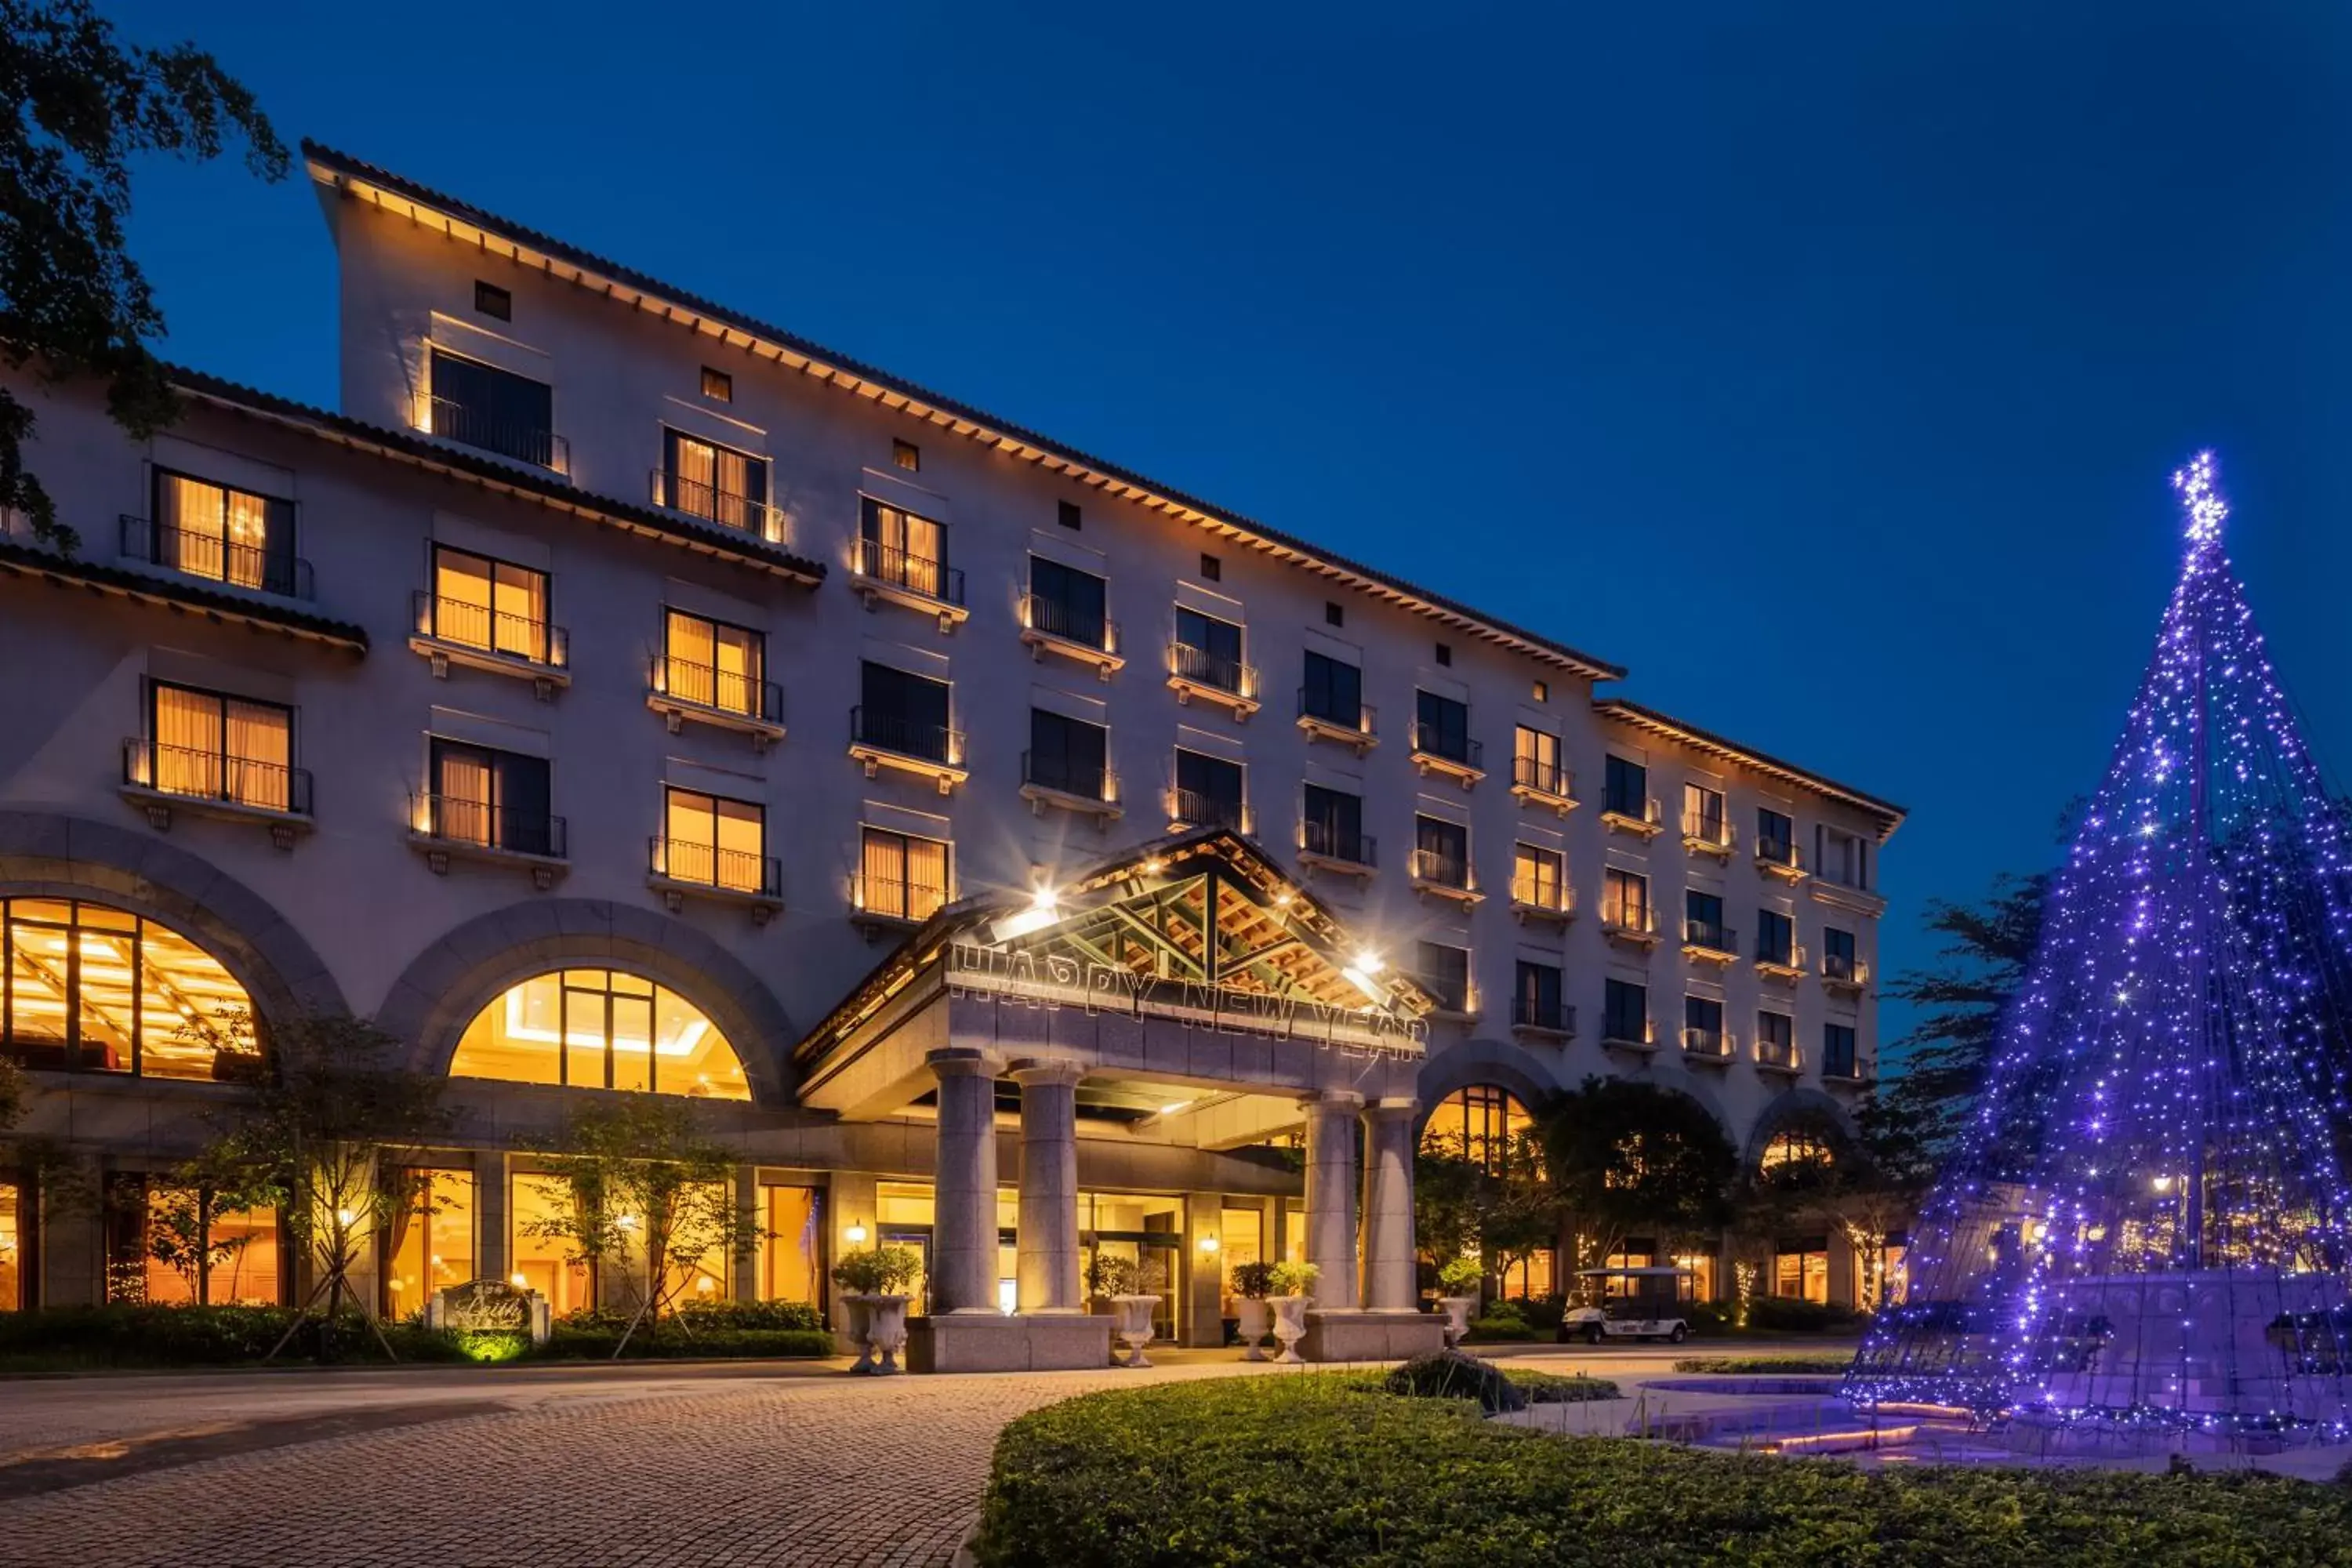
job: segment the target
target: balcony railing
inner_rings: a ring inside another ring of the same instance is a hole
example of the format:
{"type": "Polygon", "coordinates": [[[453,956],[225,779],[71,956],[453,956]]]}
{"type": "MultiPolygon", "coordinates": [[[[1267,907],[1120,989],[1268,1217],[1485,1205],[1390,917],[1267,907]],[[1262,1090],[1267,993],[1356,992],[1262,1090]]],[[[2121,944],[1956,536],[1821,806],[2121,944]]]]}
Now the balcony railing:
{"type": "Polygon", "coordinates": [[[498,416],[455,400],[436,395],[430,398],[430,435],[567,475],[570,470],[568,444],[563,437],[530,423],[498,416]]]}
{"type": "Polygon", "coordinates": [[[568,631],[545,621],[417,589],[412,597],[415,634],[441,642],[509,658],[519,662],[558,669],[568,669],[568,631]]]}
{"type": "Polygon", "coordinates": [[[747,851],[720,847],[706,842],[655,837],[649,840],[649,871],[656,877],[759,898],[781,898],[781,874],[779,859],[747,851]]]}
{"type": "Polygon", "coordinates": [[[1520,874],[1513,877],[1510,893],[1513,903],[1528,909],[1559,913],[1566,911],[1570,906],[1570,891],[1566,882],[1556,879],[1540,881],[1533,876],[1520,874]]]}
{"type": "Polygon", "coordinates": [[[774,544],[783,542],[783,512],[762,500],[723,489],[711,483],[677,475],[662,468],[651,470],[652,500],[655,505],[727,528],[740,531],[774,544]]]}
{"type": "Polygon", "coordinates": [[[1443,851],[1416,847],[1412,852],[1410,874],[1414,880],[1439,886],[1465,889],[1471,887],[1471,868],[1466,857],[1443,851]]]}
{"type": "Polygon", "coordinates": [[[945,887],[922,881],[874,876],[861,872],[854,879],[852,898],[857,914],[882,920],[919,922],[928,919],[948,901],[945,887]]]}
{"type": "Polygon", "coordinates": [[[960,731],[859,706],[852,710],[852,743],[950,766],[961,766],[964,734],[960,731]]]}
{"type": "Polygon", "coordinates": [[[1647,1050],[1655,1045],[1654,1026],[1648,1018],[1621,1017],[1604,1019],[1602,1044],[1647,1050]]]}
{"type": "Polygon", "coordinates": [[[1802,969],[1807,955],[1803,947],[1790,942],[1775,943],[1759,939],[1754,956],[1755,962],[1760,965],[1781,970],[1802,969]]]}
{"type": "Polygon", "coordinates": [[[1605,903],[1602,913],[1602,924],[1605,931],[1639,937],[1654,937],[1656,933],[1655,913],[1651,909],[1605,903]]]}
{"type": "Polygon", "coordinates": [[[1727,955],[1737,954],[1737,931],[1720,923],[1696,920],[1685,920],[1683,941],[1685,946],[1727,955]]]}
{"type": "Polygon", "coordinates": [[[1867,983],[1869,965],[1853,955],[1832,952],[1824,954],[1822,960],[1822,977],[1831,984],[1858,986],[1867,983]]]}
{"type": "Polygon", "coordinates": [[[1298,690],[1298,714],[1301,718],[1329,728],[1366,736],[1376,733],[1376,711],[1372,705],[1358,702],[1352,706],[1331,700],[1327,694],[1318,698],[1311,688],[1302,686],[1298,690]]]}
{"type": "Polygon", "coordinates": [[[1022,755],[1023,784],[1033,787],[1090,801],[1114,802],[1118,799],[1116,773],[1104,764],[1072,761],[1055,756],[1040,757],[1025,750],[1022,755]]]}
{"type": "Polygon", "coordinates": [[[1483,743],[1477,740],[1460,735],[1449,735],[1442,726],[1416,721],[1413,732],[1413,749],[1417,753],[1473,769],[1483,769],[1483,743]]]}
{"type": "Polygon", "coordinates": [[[1683,815],[1682,831],[1685,842],[1694,847],[1727,852],[1734,844],[1735,831],[1732,824],[1722,816],[1686,811],[1683,815]]]}
{"type": "Polygon", "coordinates": [[[1767,868],[1790,872],[1801,871],[1801,858],[1796,845],[1787,840],[1773,838],[1759,838],[1755,847],[1755,857],[1759,865],[1767,868]]]}
{"type": "Polygon", "coordinates": [[[1301,822],[1301,847],[1304,852],[1347,864],[1369,867],[1376,867],[1376,842],[1373,837],[1353,829],[1347,829],[1327,821],[1307,818],[1301,822]]]}
{"type": "Polygon", "coordinates": [[[314,575],[309,561],[222,539],[218,536],[155,523],[147,519],[123,514],[119,519],[121,553],[192,576],[306,601],[314,597],[314,575]]]}
{"type": "Polygon", "coordinates": [[[761,681],[744,673],[665,655],[655,655],[650,661],[648,681],[652,690],[674,701],[765,722],[781,723],[782,694],[777,683],[761,681]]]}
{"type": "Polygon", "coordinates": [[[1098,614],[1076,610],[1056,598],[1031,592],[1023,595],[1024,626],[1036,634],[1091,650],[1117,652],[1120,645],[1117,624],[1098,614]]]}
{"type": "Polygon", "coordinates": [[[886,545],[873,540],[861,538],[856,542],[856,571],[860,575],[943,604],[960,606],[964,604],[964,577],[962,572],[940,561],[886,545]]]}
{"type": "Polygon", "coordinates": [[[1637,798],[1612,793],[1604,798],[1602,809],[1605,817],[1616,819],[1648,836],[1653,836],[1663,828],[1663,812],[1660,801],[1654,796],[1637,798]]]}
{"type": "Polygon", "coordinates": [[[1860,1082],[1864,1076],[1858,1058],[1850,1052],[1824,1056],[1821,1073],[1824,1079],[1850,1082],[1860,1082]]]}
{"type": "Polygon", "coordinates": [[[1256,689],[1255,669],[1244,662],[1180,641],[1170,644],[1171,676],[1196,685],[1244,697],[1255,697],[1256,689]]]}
{"type": "Polygon", "coordinates": [[[1575,1031],[1575,1008],[1554,998],[1548,999],[1523,994],[1515,995],[1512,1019],[1513,1026],[1572,1037],[1575,1031]]]}
{"type": "Polygon", "coordinates": [[[412,818],[415,832],[425,838],[516,854],[555,858],[568,858],[568,826],[566,818],[535,810],[499,805],[480,800],[440,794],[427,794],[414,797],[412,818]]]}
{"type": "Polygon", "coordinates": [[[1513,787],[1526,792],[1556,799],[1570,799],[1573,794],[1573,774],[1560,763],[1529,755],[1514,755],[1513,787]]]}
{"type": "Polygon", "coordinates": [[[1756,1043],[1756,1059],[1759,1065],[1789,1071],[1795,1071],[1799,1066],[1798,1052],[1793,1041],[1759,1037],[1756,1043]]]}
{"type": "Polygon", "coordinates": [[[1681,1047],[1685,1055],[1706,1058],[1727,1059],[1732,1053],[1735,1042],[1724,1030],[1685,1026],[1681,1033],[1681,1047]]]}
{"type": "Polygon", "coordinates": [[[1172,821],[1192,827],[1220,826],[1244,833],[1248,831],[1246,808],[1243,800],[1176,787],[1170,792],[1170,815],[1172,821]]]}
{"type": "Polygon", "coordinates": [[[311,815],[311,773],[273,762],[237,757],[213,750],[162,745],[142,738],[131,738],[123,743],[123,781],[126,785],[166,795],[295,816],[311,815]]]}

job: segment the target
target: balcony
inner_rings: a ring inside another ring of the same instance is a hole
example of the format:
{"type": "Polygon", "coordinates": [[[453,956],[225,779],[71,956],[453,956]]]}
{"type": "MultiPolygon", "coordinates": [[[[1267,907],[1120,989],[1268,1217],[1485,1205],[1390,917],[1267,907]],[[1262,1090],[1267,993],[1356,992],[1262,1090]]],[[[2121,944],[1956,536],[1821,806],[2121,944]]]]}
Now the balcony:
{"type": "Polygon", "coordinates": [[[1656,1045],[1654,1023],[1647,1018],[1638,1020],[1622,1019],[1605,1020],[1601,1044],[1605,1048],[1645,1055],[1655,1053],[1656,1045]]]}
{"type": "Polygon", "coordinates": [[[1510,910],[1515,918],[1522,923],[1533,921],[1564,925],[1574,919],[1576,913],[1572,891],[1565,881],[1540,882],[1531,876],[1515,875],[1510,888],[1510,910]]]}
{"type": "Polygon", "coordinates": [[[1822,1084],[1834,1089],[1857,1089],[1869,1088],[1874,1080],[1869,1068],[1858,1059],[1842,1059],[1832,1058],[1824,1062],[1821,1074],[1822,1084]]]}
{"type": "Polygon", "coordinates": [[[1736,1055],[1736,1042],[1730,1035],[1721,1030],[1686,1026],[1681,1032],[1681,1047],[1684,1058],[1690,1062],[1727,1067],[1736,1055]]]}
{"type": "Polygon", "coordinates": [[[761,752],[786,734],[781,717],[782,695],[777,683],[759,681],[745,674],[666,655],[655,655],[648,663],[647,708],[665,716],[670,734],[678,733],[687,720],[751,735],[756,749],[761,752]]]}
{"type": "Polygon", "coordinates": [[[1601,820],[1607,831],[1626,833],[1645,840],[1654,839],[1664,829],[1662,804],[1654,796],[1637,799],[1613,795],[1604,801],[1601,820]]]}
{"type": "Polygon", "coordinates": [[[1867,963],[1850,954],[1824,953],[1821,965],[1821,975],[1826,988],[1845,994],[1858,995],[1868,989],[1871,971],[1867,963]]]}
{"type": "Polygon", "coordinates": [[[1409,871],[1411,887],[1421,895],[1440,898],[1468,906],[1483,901],[1485,894],[1475,887],[1475,878],[1466,858],[1416,847],[1411,853],[1409,871]]]}
{"type": "Polygon", "coordinates": [[[1169,644],[1169,673],[1167,684],[1175,691],[1180,705],[1188,705],[1196,699],[1228,708],[1238,720],[1244,721],[1260,710],[1258,674],[1254,666],[1180,641],[1169,644]]]}
{"type": "Polygon", "coordinates": [[[949,889],[943,886],[923,881],[870,876],[862,872],[852,878],[852,921],[866,930],[869,942],[883,935],[916,929],[949,901],[949,889]]]}
{"type": "Polygon", "coordinates": [[[1654,911],[1644,909],[1604,908],[1601,922],[1602,934],[1611,942],[1647,952],[1655,948],[1661,939],[1654,911]]]}
{"type": "Polygon", "coordinates": [[[476,799],[419,792],[411,795],[409,840],[436,875],[446,875],[453,858],[460,858],[527,869],[537,888],[545,890],[569,870],[567,819],[536,811],[499,806],[476,799]]]}
{"type": "Polygon", "coordinates": [[[847,754],[863,763],[866,778],[876,778],[883,768],[908,773],[933,781],[943,796],[970,776],[964,763],[964,736],[959,730],[911,721],[897,714],[872,712],[861,706],[852,710],[852,736],[847,754]]]}
{"type": "Polygon", "coordinates": [[[1806,973],[1808,960],[1806,948],[1797,945],[1770,950],[1759,949],[1754,960],[1759,973],[1764,977],[1793,987],[1806,973]]]}
{"type": "Polygon", "coordinates": [[[1105,766],[1051,758],[1042,759],[1026,751],[1022,754],[1022,797],[1032,804],[1033,815],[1041,816],[1048,806],[1094,818],[1098,830],[1123,816],[1116,773],[1105,766]]]}
{"type": "Polygon", "coordinates": [[[458,401],[436,395],[429,398],[425,434],[568,477],[571,470],[567,441],[562,437],[535,425],[496,416],[458,401]]]}
{"type": "Polygon", "coordinates": [[[779,547],[786,542],[785,518],[781,509],[748,496],[724,490],[709,482],[678,476],[658,468],[650,472],[651,504],[681,515],[743,533],[779,547]]]}
{"type": "Polygon", "coordinates": [[[1483,996],[1475,982],[1466,982],[1460,997],[1444,994],[1440,987],[1424,976],[1420,982],[1436,1001],[1431,1015],[1436,1018],[1458,1024],[1476,1024],[1483,1016],[1483,996]]]}
{"type": "Polygon", "coordinates": [[[779,859],[698,841],[654,837],[649,840],[648,886],[661,894],[669,911],[677,913],[688,897],[737,904],[749,908],[755,923],[764,925],[782,906],[779,859]]]}
{"type": "Polygon", "coordinates": [[[870,611],[883,600],[936,616],[940,631],[949,634],[967,618],[963,573],[940,562],[863,538],[855,542],[851,584],[870,611]]]}
{"type": "Polygon", "coordinates": [[[1792,1042],[1759,1038],[1756,1043],[1755,1061],[1760,1070],[1790,1077],[1798,1076],[1801,1071],[1801,1055],[1792,1042]]]}
{"type": "Polygon", "coordinates": [[[1302,820],[1298,858],[1302,864],[1355,877],[1360,884],[1373,873],[1377,865],[1377,845],[1373,837],[1311,818],[1302,820]]]}
{"type": "Polygon", "coordinates": [[[1755,847],[1754,858],[1758,869],[1765,875],[1792,883],[1801,880],[1806,875],[1797,846],[1788,841],[1759,837],[1755,847]]]}
{"type": "Polygon", "coordinates": [[[311,773],[307,770],[205,750],[162,745],[133,737],[123,742],[121,794],[142,808],[157,831],[169,831],[175,810],[184,808],[207,816],[266,825],[278,848],[290,848],[298,837],[311,830],[311,773]]]}
{"type": "Polygon", "coordinates": [[[1685,811],[1682,822],[1683,843],[1690,853],[1710,855],[1727,865],[1733,853],[1736,838],[1736,827],[1720,815],[1707,815],[1685,811]]]}
{"type": "Polygon", "coordinates": [[[1696,920],[1685,920],[1682,949],[1686,957],[1727,967],[1738,961],[1737,931],[1719,923],[1696,920]]]}
{"type": "Polygon", "coordinates": [[[1483,743],[1475,739],[1445,735],[1439,727],[1417,721],[1413,727],[1412,760],[1422,775],[1437,773],[1456,778],[1465,791],[1486,776],[1483,765],[1483,743]]]}
{"type": "Polygon", "coordinates": [[[1360,702],[1352,712],[1341,712],[1330,701],[1311,700],[1311,689],[1303,687],[1298,691],[1297,726],[1311,740],[1327,740],[1352,747],[1360,758],[1377,745],[1375,708],[1360,702]]]}
{"type": "Polygon", "coordinates": [[[1170,833],[1198,827],[1219,826],[1247,836],[1254,831],[1254,816],[1244,801],[1195,791],[1171,787],[1166,796],[1170,833]]]}
{"type": "Polygon", "coordinates": [[[570,686],[567,631],[544,621],[417,589],[413,595],[412,650],[429,658],[436,679],[446,679],[451,665],[531,680],[540,700],[551,700],[555,690],[570,686]]]}
{"type": "Polygon", "coordinates": [[[1573,773],[1559,764],[1530,756],[1514,755],[1511,794],[1524,802],[1550,806],[1564,817],[1578,803],[1573,792],[1573,773]]]}
{"type": "Polygon", "coordinates": [[[289,555],[275,555],[262,548],[228,542],[218,536],[153,523],[143,518],[124,514],[119,516],[120,554],[184,575],[270,595],[307,601],[314,598],[314,574],[310,562],[289,555]]]}
{"type": "Polygon", "coordinates": [[[1565,1040],[1574,1038],[1576,1009],[1554,1000],[1547,1004],[1541,999],[1522,994],[1515,996],[1511,1026],[1515,1032],[1540,1037],[1565,1040]]]}
{"type": "Polygon", "coordinates": [[[1031,648],[1033,660],[1041,660],[1047,652],[1094,667],[1104,682],[1125,665],[1118,623],[1098,616],[1077,614],[1058,600],[1033,593],[1023,595],[1021,640],[1031,648]]]}

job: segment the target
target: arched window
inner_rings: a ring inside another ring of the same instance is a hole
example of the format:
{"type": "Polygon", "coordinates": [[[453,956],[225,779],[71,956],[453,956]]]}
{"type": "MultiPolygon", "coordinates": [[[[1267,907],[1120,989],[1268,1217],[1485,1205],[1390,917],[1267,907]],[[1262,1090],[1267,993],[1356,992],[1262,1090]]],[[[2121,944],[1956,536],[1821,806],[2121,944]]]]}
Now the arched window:
{"type": "Polygon", "coordinates": [[[79,900],[0,899],[0,1044],[8,1055],[32,1068],[201,1079],[246,1076],[258,1063],[247,994],[219,963],[179,933],[131,913],[79,900]]]}
{"type": "Polygon", "coordinates": [[[1801,1127],[1783,1130],[1774,1134],[1766,1145],[1759,1163],[1759,1171],[1769,1173],[1793,1170],[1811,1165],[1826,1165],[1832,1163],[1832,1152],[1826,1141],[1815,1130],[1801,1127]]]}
{"type": "Polygon", "coordinates": [[[462,1037],[449,1069],[454,1076],[746,1100],[751,1097],[740,1058],[727,1038],[705,1014],[674,992],[622,971],[572,969],[541,975],[509,988],[477,1015],[462,1037]]]}
{"type": "Polygon", "coordinates": [[[1454,1092],[1433,1109],[1422,1135],[1422,1147],[1429,1152],[1463,1154],[1491,1169],[1499,1166],[1511,1138],[1533,1131],[1533,1121],[1524,1106],[1507,1090],[1492,1085],[1474,1085],[1454,1092]]]}

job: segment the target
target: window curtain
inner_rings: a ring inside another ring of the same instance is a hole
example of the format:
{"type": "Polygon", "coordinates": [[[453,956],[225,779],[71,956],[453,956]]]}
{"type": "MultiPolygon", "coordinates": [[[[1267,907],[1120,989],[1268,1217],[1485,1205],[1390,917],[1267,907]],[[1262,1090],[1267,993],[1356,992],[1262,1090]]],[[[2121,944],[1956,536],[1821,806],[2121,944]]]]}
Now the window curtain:
{"type": "Polygon", "coordinates": [[[279,810],[289,810],[290,774],[290,729],[286,712],[278,708],[231,700],[226,702],[227,794],[240,803],[279,810]]]}
{"type": "Polygon", "coordinates": [[[667,621],[668,692],[680,700],[707,706],[718,706],[715,661],[716,629],[712,622],[672,611],[667,621]]]}
{"type": "Polygon", "coordinates": [[[223,710],[219,699],[173,687],[159,686],[154,689],[153,787],[170,793],[213,797],[222,795],[223,710]]]}
{"type": "Polygon", "coordinates": [[[445,749],[437,755],[436,785],[439,800],[436,828],[440,837],[484,846],[493,843],[493,773],[488,758],[480,754],[445,749]]]}
{"type": "Polygon", "coordinates": [[[515,654],[542,664],[548,660],[546,617],[546,574],[502,563],[496,564],[493,589],[496,651],[515,654]]]}
{"type": "Polygon", "coordinates": [[[862,872],[864,907],[875,913],[904,917],[909,912],[907,885],[908,840],[902,837],[869,829],[864,834],[862,872]]]}
{"type": "Polygon", "coordinates": [[[906,842],[906,878],[908,885],[908,919],[926,920],[946,901],[948,879],[948,846],[940,841],[910,837],[906,842]]]}

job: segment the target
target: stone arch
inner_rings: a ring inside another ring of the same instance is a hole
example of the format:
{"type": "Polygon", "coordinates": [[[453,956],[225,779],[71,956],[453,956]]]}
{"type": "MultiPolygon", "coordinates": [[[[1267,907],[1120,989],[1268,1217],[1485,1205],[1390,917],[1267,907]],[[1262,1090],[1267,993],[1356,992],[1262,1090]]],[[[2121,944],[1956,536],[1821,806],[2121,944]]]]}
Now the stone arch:
{"type": "Polygon", "coordinates": [[[1856,1126],[1844,1106],[1822,1089],[1792,1086],[1771,1100],[1756,1117],[1741,1151],[1742,1173],[1751,1176],[1759,1171],[1766,1149],[1778,1132],[1802,1120],[1816,1118],[1825,1121],[1846,1138],[1856,1137],[1856,1126]]]}
{"type": "Polygon", "coordinates": [[[328,966],[296,927],[259,895],[203,858],[154,833],[64,814],[0,810],[0,896],[80,898],[148,917],[199,944],[243,986],[265,1028],[306,1015],[331,1016],[349,1013],[348,1004],[328,966]]]}
{"type": "Polygon", "coordinates": [[[1416,1090],[1420,1104],[1413,1133],[1417,1142],[1435,1106],[1458,1090],[1475,1086],[1491,1086],[1506,1089],[1531,1112],[1538,1111],[1561,1088],[1548,1073],[1542,1060],[1520,1047],[1492,1039],[1475,1038],[1432,1056],[1418,1074],[1416,1090]]]}
{"type": "Polygon", "coordinates": [[[390,988],[375,1022],[410,1044],[413,1066],[446,1075],[462,1033],[482,1007],[511,985],[564,966],[619,968],[667,986],[704,1012],[738,1051],[756,1104],[785,1104],[791,1085],[790,1056],[800,1037],[772,992],[747,965],[698,929],[658,911],[601,900],[543,898],[516,903],[475,918],[452,930],[420,953],[390,988]]]}

